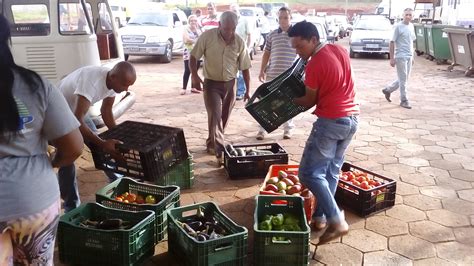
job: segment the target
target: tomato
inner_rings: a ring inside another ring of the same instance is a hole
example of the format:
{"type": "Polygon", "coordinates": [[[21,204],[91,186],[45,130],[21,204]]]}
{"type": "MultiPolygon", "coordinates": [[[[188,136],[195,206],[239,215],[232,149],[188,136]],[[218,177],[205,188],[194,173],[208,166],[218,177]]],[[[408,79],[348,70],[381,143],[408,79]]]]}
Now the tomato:
{"type": "Polygon", "coordinates": [[[122,202],[123,202],[124,199],[120,196],[116,196],[118,197],[115,197],[115,200],[122,202]]]}
{"type": "Polygon", "coordinates": [[[136,194],[132,193],[129,193],[126,198],[130,203],[134,203],[135,202],[137,197],[136,194]]]}

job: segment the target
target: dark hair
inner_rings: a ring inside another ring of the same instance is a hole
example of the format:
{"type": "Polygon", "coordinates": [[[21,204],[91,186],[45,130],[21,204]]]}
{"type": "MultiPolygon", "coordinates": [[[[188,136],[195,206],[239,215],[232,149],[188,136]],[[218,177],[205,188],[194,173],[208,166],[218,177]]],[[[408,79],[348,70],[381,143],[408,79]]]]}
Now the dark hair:
{"type": "Polygon", "coordinates": [[[289,29],[288,34],[289,37],[301,37],[301,38],[309,41],[313,37],[317,37],[315,38],[319,41],[320,36],[318,31],[315,25],[310,22],[308,22],[305,20],[306,21],[302,21],[295,24],[289,29]]]}
{"type": "Polygon", "coordinates": [[[287,13],[291,14],[291,10],[287,7],[283,6],[278,10],[278,14],[280,12],[289,12],[287,13]]]}
{"type": "Polygon", "coordinates": [[[0,15],[0,97],[0,141],[8,141],[12,135],[17,134],[20,124],[20,118],[18,108],[13,95],[14,73],[14,69],[22,77],[33,93],[37,90],[38,86],[42,86],[41,78],[37,73],[19,66],[15,64],[9,45],[11,42],[11,35],[9,21],[2,15],[0,15]]]}

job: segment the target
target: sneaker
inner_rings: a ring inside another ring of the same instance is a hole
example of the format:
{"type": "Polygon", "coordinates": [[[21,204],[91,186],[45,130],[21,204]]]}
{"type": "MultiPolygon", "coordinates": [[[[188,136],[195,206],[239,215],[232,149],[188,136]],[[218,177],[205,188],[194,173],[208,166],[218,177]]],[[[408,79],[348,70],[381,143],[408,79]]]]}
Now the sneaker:
{"type": "Polygon", "coordinates": [[[285,130],[283,135],[283,139],[291,139],[292,135],[292,131],[290,130],[285,130]]]}
{"type": "Polygon", "coordinates": [[[243,100],[244,98],[244,96],[242,95],[237,95],[236,98],[236,100],[240,101],[238,100],[243,100]]]}
{"type": "Polygon", "coordinates": [[[389,102],[391,102],[391,98],[390,100],[391,93],[389,92],[385,89],[382,90],[382,91],[385,96],[386,100],[389,102]]]}
{"type": "Polygon", "coordinates": [[[402,101],[400,104],[400,106],[407,109],[411,109],[412,108],[408,101],[402,101]]]}
{"type": "Polygon", "coordinates": [[[265,136],[265,132],[259,131],[257,134],[256,139],[259,140],[263,140],[265,136]]]}

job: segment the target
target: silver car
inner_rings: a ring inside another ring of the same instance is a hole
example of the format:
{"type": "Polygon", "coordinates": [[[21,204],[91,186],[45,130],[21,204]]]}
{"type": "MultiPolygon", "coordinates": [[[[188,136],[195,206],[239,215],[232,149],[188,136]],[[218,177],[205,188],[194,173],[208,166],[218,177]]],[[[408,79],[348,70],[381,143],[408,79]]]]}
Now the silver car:
{"type": "Polygon", "coordinates": [[[357,53],[387,54],[389,58],[389,45],[392,33],[392,26],[389,20],[385,18],[371,17],[363,17],[359,19],[355,25],[350,37],[350,57],[354,58],[357,53]]]}

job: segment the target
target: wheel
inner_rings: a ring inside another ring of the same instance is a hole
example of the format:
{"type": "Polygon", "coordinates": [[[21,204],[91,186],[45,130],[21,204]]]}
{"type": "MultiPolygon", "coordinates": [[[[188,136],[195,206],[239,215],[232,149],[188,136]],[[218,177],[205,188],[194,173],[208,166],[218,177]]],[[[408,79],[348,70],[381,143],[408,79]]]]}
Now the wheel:
{"type": "Polygon", "coordinates": [[[351,48],[350,51],[350,55],[349,53],[350,57],[351,58],[355,58],[355,54],[353,50],[351,48]]]}
{"type": "Polygon", "coordinates": [[[129,54],[125,54],[124,57],[125,61],[128,61],[129,58],[129,54]]]}
{"type": "Polygon", "coordinates": [[[161,56],[161,62],[166,63],[170,63],[172,60],[172,55],[173,45],[171,41],[172,40],[168,40],[165,49],[165,54],[161,56]]]}
{"type": "Polygon", "coordinates": [[[390,59],[390,53],[387,53],[387,59],[390,59]]]}

